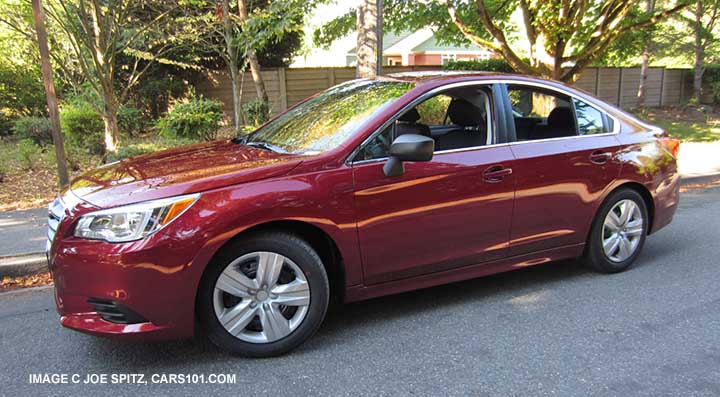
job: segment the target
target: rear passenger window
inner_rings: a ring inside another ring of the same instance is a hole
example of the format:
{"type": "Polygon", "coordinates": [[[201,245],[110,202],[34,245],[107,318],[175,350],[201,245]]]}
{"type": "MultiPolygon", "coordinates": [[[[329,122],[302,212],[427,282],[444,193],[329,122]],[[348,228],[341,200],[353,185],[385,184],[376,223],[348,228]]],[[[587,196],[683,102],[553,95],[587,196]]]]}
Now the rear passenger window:
{"type": "Polygon", "coordinates": [[[528,140],[535,140],[573,136],[577,135],[576,122],[572,107],[571,97],[551,91],[533,87],[513,85],[508,87],[508,91],[511,103],[517,139],[521,141],[528,140]]]}
{"type": "Polygon", "coordinates": [[[578,130],[580,135],[590,135],[612,132],[612,127],[609,123],[609,118],[600,111],[592,106],[578,99],[573,100],[577,120],[578,130]]]}

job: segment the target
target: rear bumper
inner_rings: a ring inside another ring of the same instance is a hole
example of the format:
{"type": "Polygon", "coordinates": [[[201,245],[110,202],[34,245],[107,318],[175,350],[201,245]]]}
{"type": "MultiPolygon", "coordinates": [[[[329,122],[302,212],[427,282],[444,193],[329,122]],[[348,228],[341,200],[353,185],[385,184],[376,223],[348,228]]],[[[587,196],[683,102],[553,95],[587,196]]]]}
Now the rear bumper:
{"type": "Polygon", "coordinates": [[[654,233],[671,223],[678,207],[680,196],[680,174],[674,173],[671,178],[665,180],[655,189],[654,200],[654,216],[651,229],[650,234],[654,233]]]}

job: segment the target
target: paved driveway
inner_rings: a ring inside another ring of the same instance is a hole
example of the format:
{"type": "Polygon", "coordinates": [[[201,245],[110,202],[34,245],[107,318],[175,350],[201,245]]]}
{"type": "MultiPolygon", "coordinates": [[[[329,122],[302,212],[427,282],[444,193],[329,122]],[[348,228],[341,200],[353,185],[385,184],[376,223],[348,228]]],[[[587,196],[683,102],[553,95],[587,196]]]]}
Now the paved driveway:
{"type": "Polygon", "coordinates": [[[348,305],[331,313],[319,333],[294,354],[274,359],[251,360],[225,355],[202,340],[153,344],[131,344],[95,338],[60,328],[53,307],[51,289],[0,295],[0,395],[54,394],[221,393],[240,395],[410,395],[484,394],[499,395],[720,395],[720,187],[685,193],[676,220],[670,227],[650,238],[637,266],[625,273],[610,276],[593,274],[572,262],[553,263],[476,280],[348,305]],[[236,385],[28,385],[30,373],[100,374],[125,373],[237,374],[236,385]]]}

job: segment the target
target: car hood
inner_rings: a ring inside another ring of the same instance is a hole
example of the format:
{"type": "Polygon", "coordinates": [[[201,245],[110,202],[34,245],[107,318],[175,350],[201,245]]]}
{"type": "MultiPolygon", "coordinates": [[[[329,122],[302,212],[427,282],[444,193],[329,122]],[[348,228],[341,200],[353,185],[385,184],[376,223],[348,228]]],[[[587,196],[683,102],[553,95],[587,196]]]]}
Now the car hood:
{"type": "Polygon", "coordinates": [[[178,195],[193,193],[282,175],[290,171],[302,162],[302,156],[278,153],[256,148],[236,144],[229,140],[225,140],[180,147],[143,155],[104,165],[86,173],[75,179],[70,186],[71,191],[81,199],[93,205],[103,208],[178,195]]]}

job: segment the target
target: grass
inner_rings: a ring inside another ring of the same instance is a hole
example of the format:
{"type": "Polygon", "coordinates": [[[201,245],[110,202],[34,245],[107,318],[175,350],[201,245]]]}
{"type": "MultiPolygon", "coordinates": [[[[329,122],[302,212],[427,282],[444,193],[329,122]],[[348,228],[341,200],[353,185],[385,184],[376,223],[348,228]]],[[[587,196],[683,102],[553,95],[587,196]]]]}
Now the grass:
{"type": "Polygon", "coordinates": [[[705,106],[688,106],[681,107],[650,109],[639,110],[635,112],[636,116],[654,125],[661,127],[671,136],[680,139],[685,142],[711,142],[720,141],[720,108],[705,106]]]}

